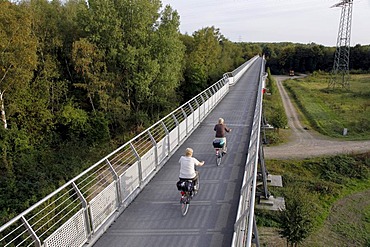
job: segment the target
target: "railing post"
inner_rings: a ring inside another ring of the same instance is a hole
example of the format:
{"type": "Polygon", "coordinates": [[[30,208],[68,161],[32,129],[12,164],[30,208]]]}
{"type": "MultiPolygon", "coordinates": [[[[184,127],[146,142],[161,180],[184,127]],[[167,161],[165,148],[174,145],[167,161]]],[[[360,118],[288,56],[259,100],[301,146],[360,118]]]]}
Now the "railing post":
{"type": "Polygon", "coordinates": [[[194,110],[191,104],[190,105],[190,100],[188,104],[190,108],[190,109],[192,112],[193,116],[192,129],[194,129],[195,125],[194,120],[195,122],[194,118],[195,120],[194,114],[194,110]]]}
{"type": "Polygon", "coordinates": [[[37,247],[41,247],[41,242],[40,240],[33,229],[32,228],[28,222],[24,217],[25,216],[21,216],[21,219],[23,223],[27,229],[27,230],[31,236],[34,241],[35,241],[35,246],[37,247]]]}
{"type": "Polygon", "coordinates": [[[215,106],[217,101],[216,96],[216,90],[215,90],[213,85],[210,89],[211,93],[212,93],[211,98],[213,99],[212,102],[212,110],[215,106]]]}
{"type": "Polygon", "coordinates": [[[202,103],[204,112],[203,117],[204,118],[200,119],[200,123],[202,119],[202,122],[205,117],[205,101],[203,96],[201,94],[200,96],[202,100],[202,103]]]}
{"type": "Polygon", "coordinates": [[[106,163],[107,163],[113,175],[115,182],[116,180],[117,197],[118,203],[121,204],[122,200],[122,193],[120,185],[120,179],[117,173],[114,168],[111,164],[109,160],[107,159],[106,158],[106,163]]]}
{"type": "Polygon", "coordinates": [[[159,164],[158,160],[158,156],[157,143],[152,135],[148,129],[148,134],[154,147],[155,159],[156,169],[159,164]]]}
{"type": "Polygon", "coordinates": [[[138,186],[141,186],[143,181],[141,180],[143,180],[142,169],[141,158],[140,156],[131,142],[130,141],[130,146],[136,157],[138,162],[138,166],[139,180],[140,185],[138,186]]]}
{"type": "Polygon", "coordinates": [[[88,210],[88,204],[86,200],[81,192],[75,183],[76,182],[72,182],[72,186],[74,189],[81,202],[82,206],[84,209],[84,218],[86,229],[87,234],[90,238],[92,230],[91,229],[90,218],[88,210]]]}
{"type": "Polygon", "coordinates": [[[259,240],[258,231],[255,218],[255,216],[254,214],[253,221],[253,231],[254,235],[253,242],[255,243],[256,247],[259,247],[260,245],[259,240]]]}
{"type": "Polygon", "coordinates": [[[205,91],[205,93],[207,97],[208,104],[207,111],[207,116],[208,114],[209,113],[211,109],[210,104],[212,96],[210,92],[210,89],[209,89],[205,91]]]}
{"type": "Polygon", "coordinates": [[[186,135],[188,135],[188,120],[187,115],[184,109],[181,107],[181,110],[186,122],[186,135]]]}
{"type": "Polygon", "coordinates": [[[161,124],[163,127],[165,131],[167,138],[167,146],[168,154],[170,154],[170,138],[168,129],[164,123],[162,119],[161,124]]]}
{"type": "Polygon", "coordinates": [[[261,171],[262,178],[263,180],[264,196],[266,199],[270,197],[270,193],[268,191],[267,183],[267,179],[268,173],[265,165],[264,156],[263,147],[261,142],[260,140],[259,156],[259,160],[261,171]]]}
{"type": "Polygon", "coordinates": [[[195,102],[197,106],[198,111],[199,109],[198,114],[198,119],[199,121],[198,122],[200,123],[200,115],[201,117],[200,110],[200,106],[198,101],[195,97],[195,102]]]}
{"type": "Polygon", "coordinates": [[[178,143],[180,143],[180,136],[181,138],[180,130],[180,126],[178,121],[175,115],[173,113],[172,116],[176,125],[178,128],[178,143]]]}

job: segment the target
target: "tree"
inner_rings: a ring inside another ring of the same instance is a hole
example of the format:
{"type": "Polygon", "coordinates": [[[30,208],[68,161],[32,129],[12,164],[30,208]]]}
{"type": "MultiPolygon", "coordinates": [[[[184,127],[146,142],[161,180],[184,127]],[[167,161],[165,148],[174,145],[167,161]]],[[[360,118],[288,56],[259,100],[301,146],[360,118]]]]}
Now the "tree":
{"type": "Polygon", "coordinates": [[[275,95],[275,93],[278,93],[278,89],[276,84],[276,80],[273,77],[270,70],[270,67],[268,67],[267,70],[267,80],[266,87],[270,90],[268,91],[272,94],[270,95],[275,95]]]}
{"type": "Polygon", "coordinates": [[[291,247],[296,246],[309,236],[309,234],[313,231],[315,224],[313,220],[314,216],[314,212],[316,212],[316,205],[313,197],[309,193],[296,188],[294,188],[286,192],[285,196],[286,208],[280,212],[280,221],[281,229],[279,233],[281,236],[287,239],[287,246],[289,243],[291,247]]]}
{"type": "Polygon", "coordinates": [[[370,47],[369,45],[365,46],[361,46],[359,43],[352,48],[350,50],[350,68],[356,70],[360,70],[369,71],[370,69],[370,56],[369,58],[370,52],[370,47]]]}
{"type": "Polygon", "coordinates": [[[237,45],[241,47],[243,55],[244,61],[249,60],[247,59],[251,58],[256,55],[262,55],[262,49],[261,45],[254,43],[246,43],[242,42],[244,43],[237,43],[237,45]]]}
{"type": "Polygon", "coordinates": [[[264,44],[262,48],[262,54],[265,55],[266,59],[268,59],[268,58],[276,56],[273,45],[269,44],[264,44]]]}
{"type": "Polygon", "coordinates": [[[109,82],[105,80],[106,72],[106,66],[103,60],[103,55],[101,51],[96,46],[85,39],[81,39],[78,41],[74,42],[72,52],[72,59],[75,65],[75,69],[81,76],[81,82],[75,83],[74,85],[85,90],[93,111],[96,115],[96,107],[94,102],[97,102],[99,109],[106,111],[107,109],[107,102],[109,98],[107,87],[112,86],[109,82]]]}
{"type": "Polygon", "coordinates": [[[219,29],[212,26],[210,27],[203,28],[197,31],[193,34],[195,43],[195,50],[191,56],[194,57],[194,62],[203,67],[206,77],[204,81],[213,83],[218,78],[220,73],[218,70],[217,64],[219,64],[221,57],[222,50],[221,43],[225,40],[224,36],[220,33],[219,29]]]}
{"type": "Polygon", "coordinates": [[[273,106],[272,115],[270,119],[270,123],[276,128],[279,130],[280,128],[284,128],[287,124],[287,119],[284,108],[281,104],[276,104],[278,105],[273,106]]]}
{"type": "Polygon", "coordinates": [[[160,0],[150,1],[142,0],[136,1],[126,0],[122,0],[118,2],[117,8],[122,25],[122,32],[124,33],[123,42],[123,49],[119,59],[122,68],[121,75],[122,80],[118,82],[121,89],[124,94],[124,98],[130,106],[132,115],[141,112],[145,109],[143,104],[150,95],[150,91],[149,87],[151,83],[155,78],[159,71],[159,65],[153,57],[152,53],[151,40],[154,35],[153,27],[159,16],[158,12],[160,7],[160,0]]]}
{"type": "Polygon", "coordinates": [[[22,96],[19,100],[17,106],[12,113],[12,121],[17,124],[20,130],[28,132],[30,138],[31,144],[36,146],[41,145],[49,146],[52,140],[53,132],[55,125],[55,118],[62,105],[68,89],[68,83],[63,74],[63,67],[61,61],[64,61],[63,53],[63,34],[61,26],[63,19],[61,14],[63,7],[59,1],[33,0],[23,2],[18,6],[26,9],[30,14],[32,25],[32,32],[37,42],[36,50],[37,62],[37,67],[32,71],[33,75],[27,83],[27,87],[24,88],[22,96]]]}
{"type": "Polygon", "coordinates": [[[283,71],[283,73],[285,73],[291,69],[296,70],[297,65],[295,61],[295,56],[296,48],[292,43],[291,45],[285,46],[281,51],[278,61],[279,61],[279,65],[283,71]]]}
{"type": "Polygon", "coordinates": [[[185,101],[204,90],[210,83],[214,83],[215,78],[217,78],[220,73],[217,65],[220,61],[222,49],[220,43],[225,38],[220,34],[219,30],[214,27],[206,27],[193,33],[193,42],[189,50],[191,50],[187,57],[186,64],[186,68],[184,74],[184,81],[181,87],[181,91],[183,92],[185,101]]]}
{"type": "Polygon", "coordinates": [[[219,58],[219,62],[216,64],[218,73],[216,73],[214,78],[210,79],[214,82],[221,78],[223,73],[228,72],[233,70],[246,61],[243,58],[243,54],[241,46],[239,46],[224,38],[219,42],[222,50],[221,49],[221,54],[219,58]]]}
{"type": "Polygon", "coordinates": [[[18,108],[15,106],[17,95],[22,99],[21,93],[28,88],[28,83],[33,75],[33,71],[36,67],[36,41],[32,31],[32,25],[30,13],[24,8],[3,0],[0,4],[0,89],[0,95],[1,119],[3,123],[3,128],[8,128],[6,113],[6,108],[14,107],[13,109],[18,108]],[[4,100],[8,94],[7,101],[4,100]]]}
{"type": "Polygon", "coordinates": [[[151,54],[153,58],[159,65],[159,70],[153,81],[149,84],[150,91],[150,95],[147,100],[147,111],[152,117],[157,116],[157,117],[162,116],[175,108],[174,102],[179,102],[177,93],[177,89],[182,78],[184,57],[185,53],[185,47],[180,38],[179,26],[180,24],[180,18],[177,12],[172,10],[171,6],[166,6],[161,13],[160,21],[157,25],[152,39],[151,40],[151,54]]]}

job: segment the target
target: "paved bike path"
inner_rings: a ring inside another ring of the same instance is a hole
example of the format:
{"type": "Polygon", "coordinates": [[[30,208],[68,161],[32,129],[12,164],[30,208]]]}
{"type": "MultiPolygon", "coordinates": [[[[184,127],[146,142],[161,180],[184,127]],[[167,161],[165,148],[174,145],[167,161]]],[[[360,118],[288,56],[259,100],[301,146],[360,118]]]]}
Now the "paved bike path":
{"type": "Polygon", "coordinates": [[[260,71],[260,59],[242,76],[236,85],[230,87],[230,91],[174,154],[137,197],[94,245],[94,247],[144,247],[148,246],[155,247],[189,246],[196,247],[220,247],[231,246],[242,180],[247,153],[251,126],[255,103],[260,71]],[[187,147],[194,148],[193,156],[200,160],[205,160],[205,165],[198,168],[200,175],[200,191],[191,201],[189,211],[185,217],[181,216],[180,203],[180,194],[176,187],[176,183],[178,180],[179,166],[178,160],[187,147]],[[232,128],[232,132],[227,134],[228,148],[228,154],[224,157],[220,166],[216,165],[215,155],[212,143],[214,136],[213,128],[219,117],[223,117],[228,127],[232,128]]]}

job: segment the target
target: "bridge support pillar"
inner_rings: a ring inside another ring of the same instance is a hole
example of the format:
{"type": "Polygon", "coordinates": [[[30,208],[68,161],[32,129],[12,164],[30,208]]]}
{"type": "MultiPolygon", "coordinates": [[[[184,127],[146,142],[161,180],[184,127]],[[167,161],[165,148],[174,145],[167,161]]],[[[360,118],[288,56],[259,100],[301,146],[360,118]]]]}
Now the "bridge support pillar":
{"type": "Polygon", "coordinates": [[[262,187],[262,192],[258,193],[261,195],[265,198],[269,198],[270,196],[267,185],[268,176],[269,174],[266,168],[264,157],[264,154],[262,142],[260,142],[259,153],[259,158],[258,156],[260,170],[258,174],[260,180],[262,180],[262,184],[263,188],[262,187]]]}
{"type": "Polygon", "coordinates": [[[260,141],[259,156],[259,168],[258,177],[257,194],[256,192],[257,199],[257,203],[256,207],[265,209],[274,210],[280,210],[285,208],[285,202],[283,197],[274,198],[270,193],[268,189],[268,185],[272,186],[283,187],[282,181],[282,177],[279,175],[270,175],[266,167],[264,158],[263,145],[260,141]]]}
{"type": "Polygon", "coordinates": [[[253,237],[252,242],[256,245],[254,246],[258,247],[260,246],[258,232],[257,226],[255,218],[255,216],[254,214],[253,221],[253,237]]]}

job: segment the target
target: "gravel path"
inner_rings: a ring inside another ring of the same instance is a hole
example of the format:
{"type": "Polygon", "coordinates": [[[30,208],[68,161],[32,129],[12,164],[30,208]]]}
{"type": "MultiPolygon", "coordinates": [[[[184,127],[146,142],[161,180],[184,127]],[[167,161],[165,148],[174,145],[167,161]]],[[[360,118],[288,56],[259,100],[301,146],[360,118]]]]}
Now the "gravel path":
{"type": "Polygon", "coordinates": [[[275,76],[278,88],[282,98],[283,103],[288,119],[288,125],[292,132],[290,139],[287,143],[271,147],[264,147],[265,159],[297,159],[308,158],[317,156],[341,154],[346,153],[358,153],[370,151],[370,141],[340,141],[326,137],[312,130],[305,130],[299,120],[298,115],[285,89],[282,85],[282,81],[290,77],[285,76],[275,76]]]}

